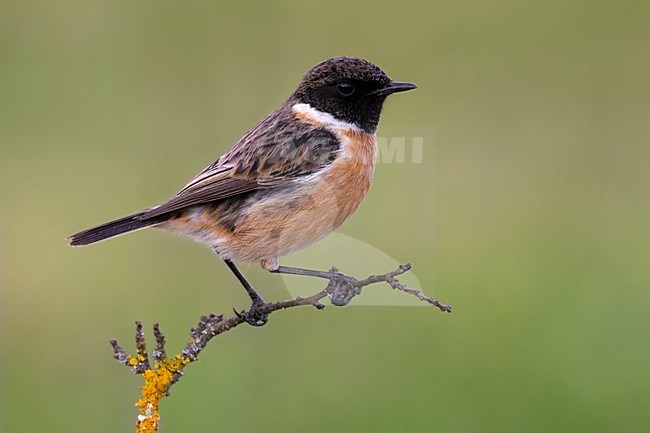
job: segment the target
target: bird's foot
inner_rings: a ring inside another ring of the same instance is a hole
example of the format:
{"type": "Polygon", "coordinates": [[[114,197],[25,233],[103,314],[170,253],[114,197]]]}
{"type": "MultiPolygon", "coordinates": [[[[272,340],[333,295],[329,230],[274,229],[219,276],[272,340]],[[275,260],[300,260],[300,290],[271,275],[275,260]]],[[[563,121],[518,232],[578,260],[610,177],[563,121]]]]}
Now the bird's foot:
{"type": "Polygon", "coordinates": [[[354,297],[361,294],[361,288],[354,285],[358,280],[356,278],[340,273],[336,267],[332,267],[330,271],[332,277],[331,277],[327,288],[331,303],[336,306],[344,306],[349,304],[354,297]]]}
{"type": "Polygon", "coordinates": [[[269,304],[265,303],[262,298],[258,296],[259,297],[254,298],[252,303],[250,307],[247,311],[243,312],[237,312],[235,309],[235,314],[240,318],[250,325],[257,327],[264,326],[268,321],[269,313],[262,313],[258,310],[269,304]]]}

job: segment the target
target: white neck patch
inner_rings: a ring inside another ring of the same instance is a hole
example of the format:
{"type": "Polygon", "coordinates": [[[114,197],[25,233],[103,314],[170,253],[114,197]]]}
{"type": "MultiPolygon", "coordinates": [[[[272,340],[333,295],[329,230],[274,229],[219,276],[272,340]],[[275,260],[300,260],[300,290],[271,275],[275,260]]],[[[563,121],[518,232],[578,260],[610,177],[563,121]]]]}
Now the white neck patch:
{"type": "Polygon", "coordinates": [[[305,118],[312,123],[330,127],[337,129],[351,130],[355,131],[364,132],[361,128],[355,124],[351,123],[335,118],[332,114],[320,111],[305,103],[298,103],[292,106],[292,112],[299,117],[305,118]]]}

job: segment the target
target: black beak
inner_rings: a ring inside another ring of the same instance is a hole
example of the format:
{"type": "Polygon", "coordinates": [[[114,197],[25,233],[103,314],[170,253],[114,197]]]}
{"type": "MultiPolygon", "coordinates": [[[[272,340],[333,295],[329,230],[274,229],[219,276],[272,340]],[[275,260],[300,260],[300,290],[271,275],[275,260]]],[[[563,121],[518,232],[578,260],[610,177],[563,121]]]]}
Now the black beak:
{"type": "Polygon", "coordinates": [[[391,81],[385,86],[377,90],[373,91],[368,94],[370,96],[384,96],[399,92],[407,91],[418,88],[416,85],[411,83],[405,82],[401,82],[391,81]]]}

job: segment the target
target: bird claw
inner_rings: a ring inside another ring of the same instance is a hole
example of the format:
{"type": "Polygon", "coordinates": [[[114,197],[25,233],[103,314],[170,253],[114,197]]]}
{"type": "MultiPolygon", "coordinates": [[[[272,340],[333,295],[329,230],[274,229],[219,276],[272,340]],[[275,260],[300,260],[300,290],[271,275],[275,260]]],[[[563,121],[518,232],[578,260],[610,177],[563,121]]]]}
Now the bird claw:
{"type": "Polygon", "coordinates": [[[336,277],[331,279],[328,285],[328,290],[331,303],[335,306],[344,306],[349,304],[353,298],[361,293],[361,288],[354,286],[358,279],[341,274],[336,277]]]}
{"type": "Polygon", "coordinates": [[[259,313],[258,309],[266,305],[267,305],[260,297],[259,300],[254,300],[249,309],[246,311],[239,312],[233,308],[234,313],[238,318],[242,319],[247,323],[252,326],[258,327],[263,326],[268,322],[269,313],[259,313]]]}

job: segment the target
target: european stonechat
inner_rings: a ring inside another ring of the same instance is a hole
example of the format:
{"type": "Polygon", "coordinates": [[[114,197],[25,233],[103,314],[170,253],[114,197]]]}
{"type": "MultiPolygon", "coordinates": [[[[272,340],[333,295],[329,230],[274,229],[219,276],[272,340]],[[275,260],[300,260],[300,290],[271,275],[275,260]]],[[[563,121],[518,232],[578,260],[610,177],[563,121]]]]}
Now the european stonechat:
{"type": "Polygon", "coordinates": [[[69,239],[70,246],[82,246],[148,227],[155,227],[182,234],[211,247],[225,262],[242,284],[253,302],[244,318],[252,325],[263,325],[268,318],[255,312],[264,302],[232,262],[259,262],[262,268],[274,272],[331,278],[333,273],[279,266],[278,258],[306,247],[323,238],[339,227],[357,208],[369,189],[373,177],[378,150],[376,132],[383,103],[388,95],[417,88],[414,84],[393,81],[377,66],[361,58],[336,57],[321,62],[307,72],[296,89],[285,102],[251,129],[229,150],[197,175],[172,199],[156,207],[72,235],[69,239]]]}

